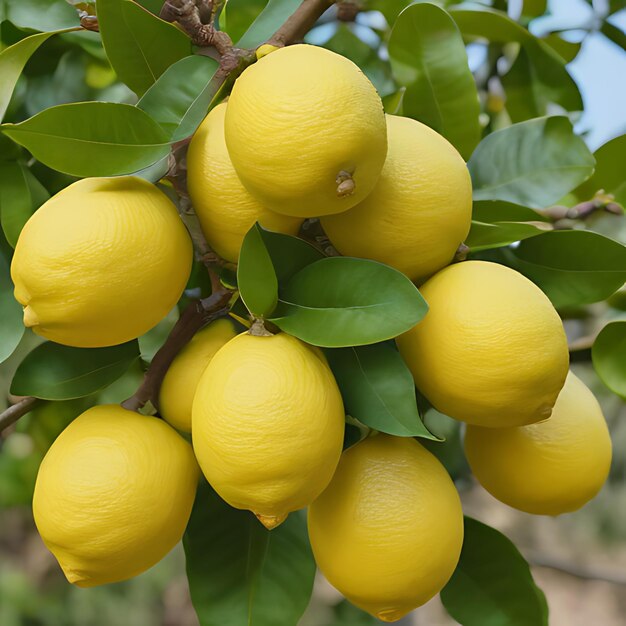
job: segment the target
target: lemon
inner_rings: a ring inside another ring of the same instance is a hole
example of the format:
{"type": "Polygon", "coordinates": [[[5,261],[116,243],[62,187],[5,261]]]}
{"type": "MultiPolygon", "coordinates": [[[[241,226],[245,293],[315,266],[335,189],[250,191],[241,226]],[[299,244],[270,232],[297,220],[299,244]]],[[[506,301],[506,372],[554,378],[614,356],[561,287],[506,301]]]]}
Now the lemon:
{"type": "Polygon", "coordinates": [[[272,528],[281,523],[289,513],[307,505],[321,493],[332,477],[341,453],[345,420],[341,395],[328,365],[314,350],[299,340],[284,333],[271,336],[254,336],[243,332],[217,352],[202,375],[196,391],[192,411],[192,433],[194,450],[204,474],[218,494],[234,508],[252,510],[265,526],[272,528]]]}
{"type": "Polygon", "coordinates": [[[167,554],[182,537],[191,512],[199,471],[190,445],[162,420],[128,411],[117,405],[101,405],[89,409],[73,421],[57,438],[47,453],[40,467],[36,482],[33,501],[35,523],[44,542],[57,559],[68,581],[83,588],[125,580],[139,574],[154,565],[167,554]]]}
{"type": "Polygon", "coordinates": [[[162,382],[159,394],[159,412],[172,426],[187,432],[191,432],[191,413],[193,400],[197,385],[204,370],[217,351],[231,339],[235,337],[236,333],[232,322],[227,319],[219,319],[198,332],[176,357],[170,366],[162,382]]]}
{"type": "Polygon", "coordinates": [[[323,217],[321,221],[326,233],[337,250],[345,255],[373,259],[387,264],[405,273],[411,280],[421,281],[451,262],[459,246],[468,234],[471,223],[472,199],[471,180],[465,162],[453,146],[443,137],[423,124],[409,118],[387,115],[388,152],[381,175],[372,193],[358,205],[346,212],[323,217]]]}
{"type": "Polygon", "coordinates": [[[224,121],[227,107],[227,103],[222,103],[212,110],[194,135],[190,145],[187,158],[188,170],[187,180],[190,197],[206,238],[211,248],[223,258],[236,263],[244,236],[253,224],[258,221],[266,228],[273,231],[296,235],[303,220],[275,213],[265,208],[245,190],[232,165],[226,146],[224,135],[224,121]]]}
{"type": "Polygon", "coordinates": [[[382,169],[387,149],[385,119],[381,101],[374,87],[357,66],[343,56],[315,46],[302,44],[281,48],[262,58],[243,72],[234,85],[226,113],[225,138],[233,165],[245,187],[266,207],[287,215],[309,217],[345,211],[361,201],[371,192],[382,169]]]}
{"type": "Polygon", "coordinates": [[[192,260],[191,241],[173,203],[153,185],[137,177],[89,178],[74,183],[54,196],[35,212],[25,225],[18,239],[11,267],[16,299],[24,306],[24,324],[43,337],[63,344],[80,347],[98,347],[119,344],[141,335],[157,324],[171,309],[182,294],[190,273],[192,260]]]}
{"type": "Polygon", "coordinates": [[[570,373],[554,407],[551,417],[543,422],[515,428],[489,429],[471,426],[467,428],[464,445],[468,461],[477,480],[497,499],[515,508],[534,514],[557,515],[579,509],[598,493],[608,476],[611,460],[611,439],[600,406],[590,390],[574,374],[570,373]]]}
{"type": "Polygon", "coordinates": [[[423,320],[412,329],[397,339],[397,345],[412,373],[417,386],[435,408],[451,417],[479,426],[494,427],[509,427],[523,425],[547,419],[567,376],[569,356],[566,337],[560,318],[547,297],[536,285],[517,272],[502,265],[481,261],[468,261],[449,266],[427,281],[420,289],[429,306],[429,311],[423,320]]]}
{"type": "Polygon", "coordinates": [[[330,583],[356,605],[384,621],[394,621],[426,602],[441,590],[451,576],[459,560],[463,539],[463,516],[459,496],[450,477],[437,459],[415,440],[378,434],[355,445],[344,452],[336,472],[329,486],[309,508],[308,523],[310,540],[317,564],[330,583]]]}

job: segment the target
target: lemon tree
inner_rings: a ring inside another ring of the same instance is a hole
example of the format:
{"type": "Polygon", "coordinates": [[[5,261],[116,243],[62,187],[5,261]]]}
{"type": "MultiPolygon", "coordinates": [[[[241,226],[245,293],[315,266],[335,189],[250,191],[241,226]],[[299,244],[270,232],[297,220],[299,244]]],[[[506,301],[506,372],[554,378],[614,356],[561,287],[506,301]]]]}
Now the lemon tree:
{"type": "MultiPolygon", "coordinates": [[[[182,541],[191,600],[201,626],[297,626],[309,605],[317,570],[347,599],[324,616],[324,626],[354,626],[399,621],[438,594],[451,616],[462,626],[548,626],[548,603],[523,556],[501,532],[463,514],[464,488],[477,481],[505,506],[539,515],[557,515],[584,507],[611,477],[612,437],[598,400],[569,366],[587,361],[617,403],[626,399],[626,193],[624,136],[614,138],[592,153],[576,125],[584,103],[568,65],[582,47],[560,32],[536,34],[548,3],[345,0],[27,0],[0,3],[0,414],[0,506],[32,504],[32,519],[70,586],[91,587],[126,581],[147,571],[182,541]],[[26,440],[27,452],[13,453],[26,440]]],[[[623,48],[623,35],[611,21],[617,1],[595,17],[600,34],[623,48]]]]}

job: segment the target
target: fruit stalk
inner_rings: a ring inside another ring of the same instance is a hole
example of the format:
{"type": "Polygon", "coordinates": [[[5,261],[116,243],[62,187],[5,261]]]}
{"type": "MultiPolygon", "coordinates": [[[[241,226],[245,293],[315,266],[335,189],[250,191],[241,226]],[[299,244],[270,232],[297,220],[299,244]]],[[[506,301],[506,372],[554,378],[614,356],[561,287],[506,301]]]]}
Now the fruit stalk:
{"type": "Polygon", "coordinates": [[[295,42],[301,40],[304,36],[313,26],[319,18],[334,2],[331,0],[304,0],[296,10],[274,34],[268,41],[267,44],[278,46],[284,46],[295,42]]]}
{"type": "Polygon", "coordinates": [[[39,399],[29,396],[28,396],[21,399],[17,402],[6,409],[4,412],[0,413],[0,432],[12,425],[24,415],[29,412],[39,403],[39,399]]]}

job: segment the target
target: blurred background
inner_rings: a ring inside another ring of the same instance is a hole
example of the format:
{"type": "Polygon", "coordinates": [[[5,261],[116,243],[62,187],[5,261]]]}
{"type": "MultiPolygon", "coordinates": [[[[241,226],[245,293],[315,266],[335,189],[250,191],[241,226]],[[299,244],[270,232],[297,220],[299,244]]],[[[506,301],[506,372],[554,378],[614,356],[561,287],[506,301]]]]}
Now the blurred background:
{"type": "MultiPolygon", "coordinates": [[[[626,292],[613,296],[611,309],[605,302],[568,313],[565,320],[570,342],[576,346],[572,368],[590,387],[601,403],[612,434],[615,451],[610,479],[600,495],[580,512],[555,518],[535,517],[511,509],[493,499],[471,479],[460,451],[460,425],[432,411],[426,417],[429,427],[448,438],[433,449],[449,468],[461,493],[466,513],[501,530],[512,539],[530,562],[538,584],[546,592],[553,626],[624,626],[626,618],[626,403],[604,388],[591,367],[589,349],[595,335],[606,319],[626,318],[626,292]]],[[[73,587],[66,582],[52,555],[46,551],[33,525],[30,503],[38,465],[50,444],[67,423],[94,401],[94,397],[40,407],[0,437],[0,626],[197,626],[197,620],[191,607],[180,546],[154,568],[129,582],[86,590],[73,587]]],[[[616,42],[626,42],[626,9],[619,10],[605,20],[608,9],[622,3],[579,0],[550,0],[547,14],[531,21],[528,29],[541,38],[553,33],[581,48],[568,67],[581,90],[586,112],[575,123],[592,150],[626,130],[626,53],[616,42]]],[[[90,99],[133,102],[135,97],[110,70],[94,33],[81,33],[52,38],[26,69],[26,77],[21,80],[11,106],[14,120],[25,118],[52,104],[90,99]]],[[[382,13],[371,11],[359,14],[355,23],[339,24],[331,15],[309,35],[310,41],[340,51],[356,39],[377,64],[384,55],[379,36],[388,28],[382,13]]],[[[360,626],[383,623],[353,611],[329,585],[319,579],[310,608],[301,621],[301,626],[360,626]]],[[[15,354],[0,367],[0,411],[6,405],[10,380],[18,363],[39,340],[28,332],[15,354]]],[[[436,599],[403,620],[401,625],[444,626],[454,624],[436,599]]],[[[98,396],[97,402],[121,401],[135,390],[141,373],[137,367],[98,396]]],[[[626,243],[626,218],[601,215],[593,228],[626,243]]],[[[143,341],[144,356],[155,350],[173,324],[168,318],[143,341]]],[[[51,192],[68,184],[67,177],[42,168],[37,174],[51,192]]],[[[486,61],[486,46],[472,44],[468,50],[471,69],[478,75],[486,61]]],[[[0,26],[0,49],[25,36],[5,20],[0,26]]],[[[498,81],[485,87],[491,100],[492,123],[497,109],[498,81]]],[[[510,16],[520,15],[522,1],[507,3],[510,16]]],[[[385,76],[379,76],[377,88],[385,90],[385,76]]]]}

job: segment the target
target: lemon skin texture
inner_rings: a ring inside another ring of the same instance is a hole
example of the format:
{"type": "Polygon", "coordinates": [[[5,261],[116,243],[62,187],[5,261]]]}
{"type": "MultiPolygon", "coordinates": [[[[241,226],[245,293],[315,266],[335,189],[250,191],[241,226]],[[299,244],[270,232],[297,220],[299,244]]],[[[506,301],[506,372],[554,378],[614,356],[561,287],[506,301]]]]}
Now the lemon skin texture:
{"type": "Polygon", "coordinates": [[[24,307],[24,324],[43,337],[67,345],[81,347],[99,347],[119,344],[143,334],[158,323],[174,306],[183,292],[191,270],[192,258],[191,241],[173,203],[153,185],[136,177],[90,178],[74,183],[51,198],[28,220],[18,239],[11,267],[15,297],[24,307]]]}
{"type": "Polygon", "coordinates": [[[225,259],[236,263],[243,239],[248,230],[258,221],[266,229],[296,236],[303,219],[277,214],[262,206],[243,186],[233,167],[226,146],[224,135],[224,121],[227,107],[227,103],[221,103],[210,112],[193,137],[187,155],[188,175],[187,180],[190,197],[206,238],[212,249],[225,259]]]}
{"type": "Polygon", "coordinates": [[[190,445],[163,420],[129,411],[117,405],[100,405],[87,410],[69,425],[54,442],[41,464],[35,486],[33,504],[35,523],[44,542],[57,559],[68,581],[83,588],[125,580],[141,573],[161,560],[181,538],[189,518],[196,490],[199,471],[190,445]]]}
{"type": "Polygon", "coordinates": [[[577,510],[597,495],[608,476],[612,453],[611,439],[600,406],[590,390],[574,374],[570,373],[554,407],[551,417],[543,422],[515,428],[489,429],[472,426],[467,427],[464,443],[466,456],[476,478],[494,497],[512,507],[532,514],[556,515],[577,510]]]}
{"type": "Polygon", "coordinates": [[[467,261],[444,268],[419,288],[429,307],[429,311],[421,322],[396,340],[400,352],[412,373],[417,386],[435,408],[453,418],[483,427],[508,427],[525,425],[548,418],[567,375],[569,356],[566,338],[560,318],[547,297],[536,285],[517,272],[500,264],[481,261],[467,261]]]}
{"type": "Polygon", "coordinates": [[[234,508],[251,510],[268,529],[277,526],[291,512],[306,506],[318,496],[329,483],[341,455],[345,418],[341,395],[328,365],[318,354],[303,342],[284,333],[271,336],[254,336],[243,332],[220,349],[206,368],[197,387],[192,410],[192,435],[194,449],[204,475],[220,496],[234,508]]]}
{"type": "Polygon", "coordinates": [[[330,485],[309,508],[308,519],[309,535],[316,562],[327,579],[354,604],[384,621],[394,621],[426,602],[441,590],[451,576],[458,562],[463,540],[463,516],[459,496],[450,477],[437,459],[414,439],[379,434],[368,438],[345,451],[330,485]]]}
{"type": "Polygon", "coordinates": [[[244,71],[236,81],[226,110],[225,139],[233,165],[245,187],[265,206],[277,212],[300,217],[310,217],[340,212],[350,208],[365,198],[373,189],[383,166],[387,149],[386,128],[382,103],[374,87],[357,66],[343,56],[315,46],[303,44],[281,48],[264,57],[244,71]],[[342,173],[350,174],[353,182],[344,191],[338,192],[342,173]]]}
{"type": "Polygon", "coordinates": [[[332,243],[342,255],[373,259],[396,268],[415,281],[420,282],[451,262],[459,246],[468,234],[471,223],[472,189],[470,176],[462,157],[446,139],[425,125],[409,118],[387,115],[388,153],[382,172],[372,193],[358,205],[346,212],[323,217],[321,222],[332,243]]]}
{"type": "Polygon", "coordinates": [[[162,382],[159,394],[159,411],[162,417],[177,429],[187,432],[191,432],[191,417],[192,405],[197,385],[204,370],[217,351],[237,334],[232,322],[227,319],[219,319],[197,333],[175,358],[169,368],[162,382]]]}

